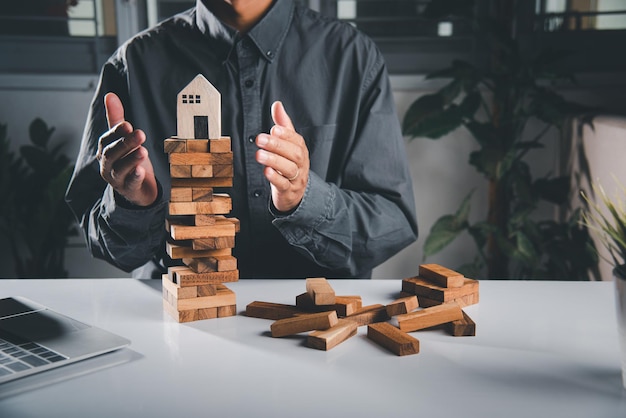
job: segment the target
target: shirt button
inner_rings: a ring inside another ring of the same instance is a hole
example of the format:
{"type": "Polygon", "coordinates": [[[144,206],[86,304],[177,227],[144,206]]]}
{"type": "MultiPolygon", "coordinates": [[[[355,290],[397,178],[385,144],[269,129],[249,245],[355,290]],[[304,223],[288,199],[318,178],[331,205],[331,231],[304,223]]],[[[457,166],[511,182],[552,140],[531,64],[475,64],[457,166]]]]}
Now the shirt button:
{"type": "Polygon", "coordinates": [[[255,136],[254,135],[250,135],[248,138],[248,142],[250,143],[254,143],[255,139],[255,136]]]}
{"type": "Polygon", "coordinates": [[[272,58],[274,57],[274,53],[272,51],[268,50],[266,53],[266,56],[271,59],[272,58]]]}
{"type": "Polygon", "coordinates": [[[245,87],[250,88],[254,85],[254,81],[255,80],[249,79],[245,81],[245,84],[244,82],[245,87]]]}
{"type": "Polygon", "coordinates": [[[262,190],[256,190],[253,192],[253,196],[256,198],[261,197],[263,193],[262,190]]]}

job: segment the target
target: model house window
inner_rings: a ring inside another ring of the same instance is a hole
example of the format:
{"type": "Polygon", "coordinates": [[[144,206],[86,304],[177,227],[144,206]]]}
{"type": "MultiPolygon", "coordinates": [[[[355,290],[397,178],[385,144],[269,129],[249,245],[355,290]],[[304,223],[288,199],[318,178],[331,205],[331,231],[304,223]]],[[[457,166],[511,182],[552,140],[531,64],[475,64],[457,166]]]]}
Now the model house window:
{"type": "Polygon", "coordinates": [[[182,96],[182,103],[185,104],[201,104],[201,97],[200,95],[184,94],[182,96]]]}

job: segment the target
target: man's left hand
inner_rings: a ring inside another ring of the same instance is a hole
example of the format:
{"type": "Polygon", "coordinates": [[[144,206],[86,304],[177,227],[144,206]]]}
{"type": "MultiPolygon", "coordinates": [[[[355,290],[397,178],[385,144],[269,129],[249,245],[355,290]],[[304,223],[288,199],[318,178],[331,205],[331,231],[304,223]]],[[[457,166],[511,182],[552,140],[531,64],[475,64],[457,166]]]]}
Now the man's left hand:
{"type": "Polygon", "coordinates": [[[275,124],[268,134],[259,134],[256,139],[256,143],[259,149],[256,154],[256,161],[265,166],[264,173],[271,186],[272,201],[276,209],[282,212],[289,212],[298,206],[303,197],[308,180],[310,164],[308,150],[303,137],[296,132],[290,118],[286,112],[282,103],[277,101],[273,103],[271,110],[272,117],[275,124]]]}

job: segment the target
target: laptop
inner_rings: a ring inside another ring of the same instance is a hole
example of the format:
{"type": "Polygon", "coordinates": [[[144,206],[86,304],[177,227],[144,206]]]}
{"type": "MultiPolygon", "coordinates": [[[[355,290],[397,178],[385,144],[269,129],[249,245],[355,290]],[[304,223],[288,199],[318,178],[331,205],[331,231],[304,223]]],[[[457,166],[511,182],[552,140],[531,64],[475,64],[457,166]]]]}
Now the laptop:
{"type": "Polygon", "coordinates": [[[129,340],[99,328],[78,321],[23,297],[0,298],[0,384],[37,373],[53,369],[123,348],[130,344],[129,340]]]}

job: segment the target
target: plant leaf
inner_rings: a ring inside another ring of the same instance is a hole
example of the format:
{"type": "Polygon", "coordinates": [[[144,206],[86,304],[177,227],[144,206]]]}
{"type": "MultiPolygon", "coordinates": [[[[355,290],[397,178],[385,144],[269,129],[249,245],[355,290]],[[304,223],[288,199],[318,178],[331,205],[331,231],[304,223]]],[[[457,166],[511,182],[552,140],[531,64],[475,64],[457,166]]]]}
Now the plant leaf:
{"type": "Polygon", "coordinates": [[[32,143],[39,147],[45,148],[51,136],[55,129],[54,127],[48,129],[48,125],[40,118],[35,118],[31,123],[29,127],[29,131],[30,137],[32,143]]]}

